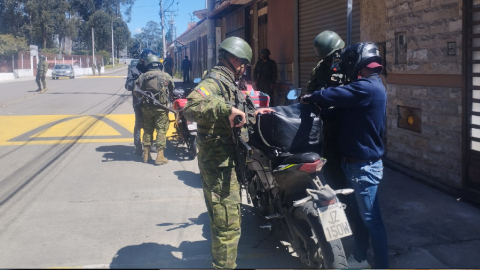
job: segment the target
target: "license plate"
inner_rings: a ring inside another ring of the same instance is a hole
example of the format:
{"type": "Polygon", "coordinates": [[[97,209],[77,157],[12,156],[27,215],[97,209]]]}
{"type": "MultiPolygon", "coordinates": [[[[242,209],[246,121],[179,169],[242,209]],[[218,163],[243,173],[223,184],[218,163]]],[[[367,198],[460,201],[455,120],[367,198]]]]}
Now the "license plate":
{"type": "Polygon", "coordinates": [[[352,232],[344,210],[343,205],[339,203],[336,203],[331,205],[317,209],[325,235],[327,241],[331,241],[352,235],[352,232]]]}

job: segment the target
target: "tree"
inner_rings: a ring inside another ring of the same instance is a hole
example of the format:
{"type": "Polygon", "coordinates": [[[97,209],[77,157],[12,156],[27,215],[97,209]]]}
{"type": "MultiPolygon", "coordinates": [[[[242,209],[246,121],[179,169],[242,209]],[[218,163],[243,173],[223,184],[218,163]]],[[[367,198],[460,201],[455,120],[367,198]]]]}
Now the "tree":
{"type": "Polygon", "coordinates": [[[26,42],[24,38],[20,37],[17,38],[12,35],[0,35],[0,56],[10,56],[20,51],[24,50],[28,50],[29,47],[28,47],[26,42]]]}
{"type": "Polygon", "coordinates": [[[117,58],[119,54],[119,51],[125,48],[128,44],[131,34],[131,33],[128,28],[128,26],[124,21],[116,20],[113,25],[114,29],[114,42],[116,53],[117,58]]]}
{"type": "Polygon", "coordinates": [[[91,32],[94,27],[95,46],[95,50],[111,50],[111,17],[107,13],[102,10],[98,10],[90,18],[86,25],[88,26],[84,30],[83,36],[85,40],[90,40],[90,42],[86,42],[87,47],[91,49],[91,32]]]}
{"type": "Polygon", "coordinates": [[[162,40],[162,32],[160,27],[158,23],[154,21],[150,21],[148,22],[147,22],[146,26],[142,28],[143,33],[142,31],[143,42],[146,48],[147,47],[153,49],[157,52],[159,52],[159,49],[162,48],[163,41],[162,40]]]}

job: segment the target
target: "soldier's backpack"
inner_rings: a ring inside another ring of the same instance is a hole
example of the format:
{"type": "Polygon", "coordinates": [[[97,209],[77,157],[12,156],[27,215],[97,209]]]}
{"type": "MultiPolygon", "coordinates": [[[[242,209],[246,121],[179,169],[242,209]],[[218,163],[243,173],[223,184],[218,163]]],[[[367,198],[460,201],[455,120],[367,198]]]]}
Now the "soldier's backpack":
{"type": "MultiPolygon", "coordinates": [[[[149,71],[141,75],[141,81],[140,88],[144,91],[148,92],[152,92],[162,105],[167,105],[169,98],[168,95],[168,83],[167,76],[169,75],[159,70],[152,70],[154,71],[149,71]]],[[[149,100],[144,100],[144,103],[153,104],[153,101],[149,100]]]]}

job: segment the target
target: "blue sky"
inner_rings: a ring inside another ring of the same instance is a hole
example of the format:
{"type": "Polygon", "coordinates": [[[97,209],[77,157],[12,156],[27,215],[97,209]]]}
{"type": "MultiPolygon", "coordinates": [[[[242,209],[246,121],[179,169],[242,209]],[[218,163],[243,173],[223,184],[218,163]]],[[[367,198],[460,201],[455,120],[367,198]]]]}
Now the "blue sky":
{"type": "MultiPolygon", "coordinates": [[[[159,9],[160,11],[159,0],[136,0],[132,10],[132,17],[131,22],[127,24],[132,35],[139,33],[141,28],[145,26],[148,21],[155,21],[160,24],[159,9]]],[[[187,30],[187,26],[191,19],[190,15],[193,11],[200,10],[205,8],[205,0],[173,0],[175,1],[171,9],[175,10],[178,9],[178,17],[174,18],[177,29],[177,36],[181,35],[185,31],[187,30]]],[[[172,0],[162,0],[168,4],[172,2],[172,0]]],[[[194,21],[197,22],[198,18],[194,16],[194,21]]],[[[167,21],[165,21],[166,25],[167,21]]]]}

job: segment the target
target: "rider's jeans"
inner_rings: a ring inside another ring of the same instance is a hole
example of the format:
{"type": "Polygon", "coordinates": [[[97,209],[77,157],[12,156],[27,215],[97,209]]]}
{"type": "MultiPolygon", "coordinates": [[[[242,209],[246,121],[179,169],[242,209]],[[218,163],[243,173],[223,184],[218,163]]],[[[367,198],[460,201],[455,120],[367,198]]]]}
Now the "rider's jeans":
{"type": "Polygon", "coordinates": [[[355,246],[353,252],[354,258],[358,261],[364,261],[367,257],[367,251],[369,243],[369,238],[371,237],[373,250],[375,259],[375,263],[374,268],[378,268],[389,269],[387,237],[384,224],[381,216],[377,192],[378,186],[383,177],[383,162],[380,160],[375,162],[361,163],[350,163],[342,162],[342,168],[346,176],[348,184],[354,190],[355,200],[352,200],[352,206],[358,210],[353,212],[360,214],[353,217],[356,230],[354,232],[355,246]]]}

